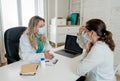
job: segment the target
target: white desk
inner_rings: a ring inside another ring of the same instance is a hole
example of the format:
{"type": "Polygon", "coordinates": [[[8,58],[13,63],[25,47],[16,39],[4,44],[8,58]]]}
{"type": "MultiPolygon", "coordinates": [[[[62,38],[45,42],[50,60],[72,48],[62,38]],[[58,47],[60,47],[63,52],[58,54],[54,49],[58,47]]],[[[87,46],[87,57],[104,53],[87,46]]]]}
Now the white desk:
{"type": "MultiPolygon", "coordinates": [[[[23,61],[19,61],[15,63],[1,67],[0,70],[0,81],[74,81],[80,76],[76,75],[76,66],[80,59],[81,59],[82,55],[78,56],[74,58],[70,58],[56,54],[55,53],[55,58],[59,59],[59,60],[55,66],[45,66],[47,67],[43,69],[42,70],[39,66],[37,72],[35,76],[20,76],[19,73],[21,69],[20,69],[22,64],[26,64],[28,62],[23,61]]],[[[56,50],[58,50],[57,48],[56,50]]]]}

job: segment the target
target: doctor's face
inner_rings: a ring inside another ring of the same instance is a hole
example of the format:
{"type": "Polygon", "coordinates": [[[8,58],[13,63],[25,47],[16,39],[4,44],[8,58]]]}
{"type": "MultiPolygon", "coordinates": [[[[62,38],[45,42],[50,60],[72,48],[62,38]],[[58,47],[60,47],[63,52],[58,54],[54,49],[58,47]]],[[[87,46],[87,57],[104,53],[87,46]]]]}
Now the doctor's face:
{"type": "Polygon", "coordinates": [[[38,24],[36,26],[36,32],[40,31],[39,30],[39,28],[41,28],[45,26],[45,24],[43,20],[39,20],[38,24]]]}

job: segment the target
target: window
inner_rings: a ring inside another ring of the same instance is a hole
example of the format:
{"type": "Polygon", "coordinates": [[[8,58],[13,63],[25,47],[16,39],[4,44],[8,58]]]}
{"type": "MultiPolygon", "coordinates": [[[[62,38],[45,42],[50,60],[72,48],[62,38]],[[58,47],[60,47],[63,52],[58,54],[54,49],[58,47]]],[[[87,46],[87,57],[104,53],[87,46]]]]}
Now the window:
{"type": "Polygon", "coordinates": [[[28,26],[29,19],[33,16],[35,15],[35,7],[34,0],[21,0],[21,4],[22,14],[22,25],[24,26],[28,26]]]}
{"type": "MultiPolygon", "coordinates": [[[[18,24],[18,17],[17,13],[18,15],[17,10],[17,0],[1,0],[2,13],[2,17],[3,21],[2,19],[3,23],[2,23],[4,31],[9,28],[12,27],[19,25],[18,24]]],[[[1,22],[1,21],[0,20],[0,22],[1,22]]]]}
{"type": "MultiPolygon", "coordinates": [[[[44,4],[44,0],[0,0],[1,2],[0,7],[1,5],[1,10],[0,14],[2,14],[2,21],[3,21],[2,23],[4,31],[9,28],[14,27],[21,25],[24,26],[28,26],[29,19],[33,16],[36,15],[40,15],[38,16],[44,17],[44,6],[43,8],[44,4]]],[[[1,24],[1,20],[0,22],[1,24]]]]}

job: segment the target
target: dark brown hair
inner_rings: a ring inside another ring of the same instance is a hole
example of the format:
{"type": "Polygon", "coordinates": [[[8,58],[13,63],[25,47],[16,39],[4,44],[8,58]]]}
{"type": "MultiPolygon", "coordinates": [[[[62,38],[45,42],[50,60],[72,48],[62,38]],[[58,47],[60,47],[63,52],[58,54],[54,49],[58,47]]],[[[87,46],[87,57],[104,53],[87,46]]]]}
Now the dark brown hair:
{"type": "Polygon", "coordinates": [[[115,47],[114,41],[113,41],[112,37],[112,33],[110,31],[106,30],[106,26],[104,22],[102,20],[98,19],[92,19],[86,22],[87,26],[86,26],[89,31],[93,30],[94,31],[96,32],[98,36],[100,36],[99,40],[102,41],[103,41],[109,46],[112,51],[114,51],[115,47]]]}

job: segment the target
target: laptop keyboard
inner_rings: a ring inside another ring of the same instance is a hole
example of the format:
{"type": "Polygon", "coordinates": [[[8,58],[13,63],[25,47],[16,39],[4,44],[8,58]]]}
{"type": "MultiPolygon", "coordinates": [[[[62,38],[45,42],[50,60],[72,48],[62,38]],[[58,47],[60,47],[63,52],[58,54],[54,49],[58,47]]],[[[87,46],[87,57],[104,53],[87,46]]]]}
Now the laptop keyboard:
{"type": "Polygon", "coordinates": [[[72,51],[64,50],[65,52],[75,55],[79,53],[77,53],[72,51]]]}
{"type": "Polygon", "coordinates": [[[68,57],[73,58],[81,54],[82,53],[78,53],[67,51],[66,52],[63,48],[62,50],[55,51],[55,53],[68,57]]]}

